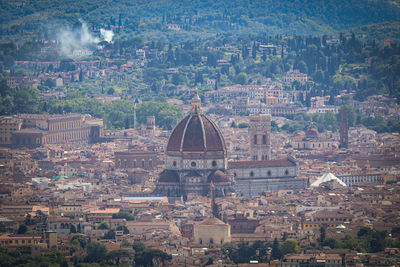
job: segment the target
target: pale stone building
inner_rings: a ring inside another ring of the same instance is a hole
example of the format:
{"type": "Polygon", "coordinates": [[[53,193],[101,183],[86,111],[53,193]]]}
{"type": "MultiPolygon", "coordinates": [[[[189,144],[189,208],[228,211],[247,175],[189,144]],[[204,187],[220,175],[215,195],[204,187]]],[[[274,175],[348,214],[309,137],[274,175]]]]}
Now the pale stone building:
{"type": "Polygon", "coordinates": [[[213,244],[220,246],[225,243],[231,241],[231,229],[229,224],[227,224],[220,220],[214,217],[211,217],[201,222],[194,224],[193,235],[195,243],[208,246],[208,245],[213,244]]]}

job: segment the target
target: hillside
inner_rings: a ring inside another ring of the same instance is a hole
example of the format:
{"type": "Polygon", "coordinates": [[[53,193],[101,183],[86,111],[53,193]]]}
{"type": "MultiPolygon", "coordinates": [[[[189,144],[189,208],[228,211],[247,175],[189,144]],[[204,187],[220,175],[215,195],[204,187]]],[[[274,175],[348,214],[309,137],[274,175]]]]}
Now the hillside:
{"type": "Polygon", "coordinates": [[[256,0],[252,1],[234,0],[230,1],[220,0],[182,0],[176,1],[172,0],[110,1],[102,0],[96,1],[90,0],[74,1],[70,0],[62,1],[15,1],[2,1],[0,8],[0,36],[3,41],[10,40],[52,37],[60,26],[72,25],[80,19],[84,20],[95,28],[102,27],[119,27],[119,35],[122,39],[126,35],[139,34],[148,38],[169,39],[207,38],[219,33],[265,33],[269,35],[281,34],[318,35],[370,24],[389,22],[400,18],[400,8],[399,1],[379,0],[326,0],[322,1],[286,0],[256,0]],[[167,29],[168,24],[175,24],[179,26],[179,31],[167,29]]]}

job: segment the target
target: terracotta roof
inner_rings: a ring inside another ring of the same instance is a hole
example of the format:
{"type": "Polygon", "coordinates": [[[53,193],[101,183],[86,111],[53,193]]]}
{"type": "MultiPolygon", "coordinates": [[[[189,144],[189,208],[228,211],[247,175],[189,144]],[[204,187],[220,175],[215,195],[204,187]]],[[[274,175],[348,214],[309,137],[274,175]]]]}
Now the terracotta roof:
{"type": "Polygon", "coordinates": [[[205,151],[225,151],[225,145],[222,134],[219,131],[217,127],[208,117],[203,114],[199,113],[191,113],[184,118],[174,129],[169,139],[167,147],[167,151],[181,151],[185,152],[198,151],[198,152],[205,151]]]}
{"type": "Polygon", "coordinates": [[[214,217],[210,217],[212,218],[208,218],[204,220],[197,224],[202,225],[224,225],[226,224],[222,221],[214,217]]]}
{"type": "Polygon", "coordinates": [[[239,168],[258,167],[274,167],[289,166],[293,166],[296,164],[287,159],[280,159],[278,160],[274,160],[254,161],[240,161],[228,162],[229,166],[228,168],[230,169],[235,168],[239,168]]]}

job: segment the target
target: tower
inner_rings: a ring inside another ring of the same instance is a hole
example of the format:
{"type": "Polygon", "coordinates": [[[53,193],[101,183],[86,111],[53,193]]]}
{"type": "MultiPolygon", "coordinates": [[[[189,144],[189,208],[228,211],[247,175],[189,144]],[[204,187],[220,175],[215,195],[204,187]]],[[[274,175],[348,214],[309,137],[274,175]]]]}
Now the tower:
{"type": "Polygon", "coordinates": [[[348,117],[347,108],[344,106],[342,106],[340,113],[340,147],[343,148],[348,148],[348,117]]]}
{"type": "Polygon", "coordinates": [[[155,116],[147,116],[146,119],[146,129],[149,130],[154,131],[155,129],[155,116]]]}
{"type": "Polygon", "coordinates": [[[250,140],[250,152],[252,160],[271,160],[271,140],[270,136],[271,130],[271,116],[267,114],[258,113],[250,116],[249,130],[250,140]]]}

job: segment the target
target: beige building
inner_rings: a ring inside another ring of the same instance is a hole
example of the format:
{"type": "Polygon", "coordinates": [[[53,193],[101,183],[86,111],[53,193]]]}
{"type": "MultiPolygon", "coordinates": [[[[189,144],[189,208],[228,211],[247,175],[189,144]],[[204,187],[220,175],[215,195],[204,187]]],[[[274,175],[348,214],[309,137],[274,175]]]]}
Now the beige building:
{"type": "Polygon", "coordinates": [[[194,225],[193,234],[194,242],[198,244],[205,245],[216,244],[214,245],[220,246],[225,243],[231,241],[231,228],[229,224],[226,224],[222,221],[216,218],[212,217],[205,220],[194,225]]]}
{"type": "Polygon", "coordinates": [[[27,147],[37,147],[46,144],[80,143],[93,142],[97,140],[102,136],[103,124],[102,120],[89,117],[79,114],[19,114],[12,117],[2,117],[0,120],[0,145],[9,145],[18,147],[22,146],[27,147]]]}
{"type": "Polygon", "coordinates": [[[115,165],[117,168],[121,168],[125,169],[130,168],[140,168],[150,170],[157,166],[161,163],[158,157],[158,153],[153,151],[131,150],[126,151],[121,151],[115,152],[115,165]]]}
{"type": "Polygon", "coordinates": [[[18,118],[14,116],[2,116],[4,117],[0,117],[0,145],[11,145],[12,143],[12,134],[14,131],[18,131],[21,129],[22,125],[22,119],[18,118]]]}
{"type": "Polygon", "coordinates": [[[295,136],[291,141],[291,145],[294,149],[299,150],[328,150],[337,148],[338,146],[337,142],[334,141],[326,138],[320,137],[318,132],[315,128],[311,128],[306,131],[304,135],[299,136],[295,136]]]}

